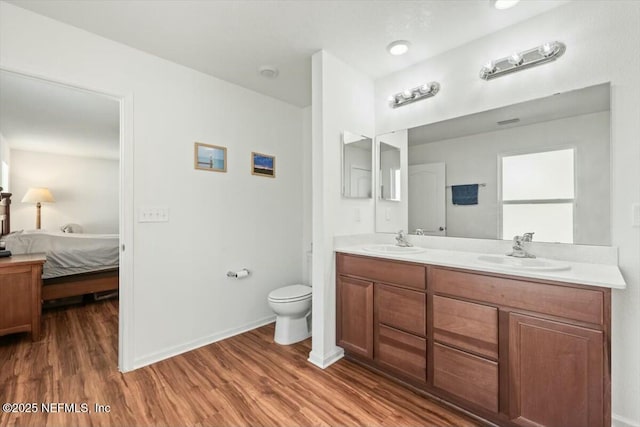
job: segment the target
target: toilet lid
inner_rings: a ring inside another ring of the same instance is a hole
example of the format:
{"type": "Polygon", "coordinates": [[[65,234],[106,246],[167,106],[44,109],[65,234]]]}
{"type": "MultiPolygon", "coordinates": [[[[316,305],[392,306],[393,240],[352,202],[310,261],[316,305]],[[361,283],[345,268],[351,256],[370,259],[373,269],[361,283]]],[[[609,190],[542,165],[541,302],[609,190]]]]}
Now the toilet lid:
{"type": "Polygon", "coordinates": [[[275,300],[280,301],[296,299],[302,299],[311,295],[312,293],[312,288],[309,286],[298,284],[279,288],[271,292],[268,297],[271,300],[275,300]]]}

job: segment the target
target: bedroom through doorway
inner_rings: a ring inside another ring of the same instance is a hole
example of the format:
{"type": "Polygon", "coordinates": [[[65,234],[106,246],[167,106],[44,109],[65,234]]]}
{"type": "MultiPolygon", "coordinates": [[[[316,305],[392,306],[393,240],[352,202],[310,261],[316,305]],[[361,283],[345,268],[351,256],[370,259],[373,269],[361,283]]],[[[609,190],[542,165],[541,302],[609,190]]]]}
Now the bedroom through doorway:
{"type": "MultiPolygon", "coordinates": [[[[118,368],[120,284],[122,211],[121,176],[121,99],[109,95],[5,70],[0,70],[0,175],[2,191],[2,234],[0,244],[16,258],[25,254],[46,254],[39,297],[41,305],[40,333],[38,337],[25,333],[8,333],[0,337],[0,352],[27,348],[42,341],[48,342],[47,351],[56,352],[46,358],[62,360],[73,356],[73,340],[93,341],[100,350],[91,356],[104,359],[97,363],[118,368]]],[[[0,306],[15,303],[3,298],[0,306]]]]}

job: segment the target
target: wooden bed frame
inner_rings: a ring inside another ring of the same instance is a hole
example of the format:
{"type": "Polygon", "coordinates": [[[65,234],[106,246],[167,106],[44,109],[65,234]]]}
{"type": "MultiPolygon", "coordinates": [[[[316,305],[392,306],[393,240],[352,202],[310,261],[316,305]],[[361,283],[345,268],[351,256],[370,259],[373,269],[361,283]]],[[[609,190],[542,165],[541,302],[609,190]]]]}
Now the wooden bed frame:
{"type": "MultiPolygon", "coordinates": [[[[47,279],[43,279],[42,300],[45,301],[82,295],[108,291],[117,291],[119,288],[119,268],[78,274],[47,279]]],[[[11,193],[0,192],[0,227],[2,235],[9,234],[11,230],[10,221],[11,193]]]]}

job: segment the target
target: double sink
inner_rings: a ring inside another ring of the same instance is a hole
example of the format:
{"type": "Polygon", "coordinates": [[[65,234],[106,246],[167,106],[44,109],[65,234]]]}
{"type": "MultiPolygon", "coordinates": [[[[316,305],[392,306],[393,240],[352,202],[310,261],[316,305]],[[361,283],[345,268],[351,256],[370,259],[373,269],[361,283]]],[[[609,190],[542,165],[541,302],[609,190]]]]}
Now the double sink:
{"type": "MultiPolygon", "coordinates": [[[[571,265],[552,260],[537,258],[519,258],[503,255],[479,255],[473,260],[479,264],[512,270],[531,271],[559,271],[571,269],[571,265]]],[[[405,247],[389,244],[377,244],[365,246],[362,250],[369,253],[383,255],[392,255],[417,254],[425,252],[427,249],[415,246],[405,247]]]]}

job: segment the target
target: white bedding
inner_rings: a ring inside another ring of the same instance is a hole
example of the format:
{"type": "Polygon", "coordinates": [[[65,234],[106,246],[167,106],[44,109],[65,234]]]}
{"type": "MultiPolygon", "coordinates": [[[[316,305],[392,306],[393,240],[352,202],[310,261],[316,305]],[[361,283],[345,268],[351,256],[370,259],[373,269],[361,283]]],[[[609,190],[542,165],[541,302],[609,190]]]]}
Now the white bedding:
{"type": "Polygon", "coordinates": [[[47,261],[44,265],[43,272],[43,279],[86,272],[117,268],[119,263],[119,236],[115,234],[80,234],[42,231],[26,232],[19,231],[3,236],[6,248],[14,254],[37,253],[46,253],[47,261]]]}

